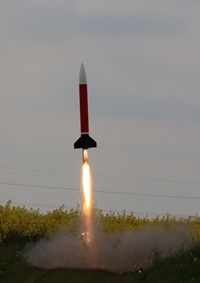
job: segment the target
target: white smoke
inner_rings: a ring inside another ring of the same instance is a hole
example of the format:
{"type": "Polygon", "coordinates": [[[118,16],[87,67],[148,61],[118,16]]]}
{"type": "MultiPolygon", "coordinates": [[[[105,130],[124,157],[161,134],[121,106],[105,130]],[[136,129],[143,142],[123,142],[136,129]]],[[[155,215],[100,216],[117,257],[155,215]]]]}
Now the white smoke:
{"type": "Polygon", "coordinates": [[[151,266],[154,262],[176,254],[181,250],[186,250],[191,246],[186,228],[169,229],[163,228],[160,226],[153,225],[128,232],[107,234],[97,229],[94,234],[95,238],[92,242],[88,244],[78,235],[72,235],[62,231],[56,233],[47,239],[43,239],[39,241],[26,251],[26,258],[28,263],[33,266],[48,269],[64,267],[68,268],[85,269],[101,269],[113,272],[131,272],[142,268],[144,269],[151,266]]]}

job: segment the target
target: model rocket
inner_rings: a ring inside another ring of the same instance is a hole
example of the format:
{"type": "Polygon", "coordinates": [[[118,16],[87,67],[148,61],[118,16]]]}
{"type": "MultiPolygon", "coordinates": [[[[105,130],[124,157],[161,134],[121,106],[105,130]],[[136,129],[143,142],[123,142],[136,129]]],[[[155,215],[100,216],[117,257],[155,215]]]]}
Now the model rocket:
{"type": "Polygon", "coordinates": [[[83,63],[81,65],[79,77],[79,93],[80,113],[80,126],[81,136],[74,144],[74,148],[80,148],[85,149],[93,147],[97,147],[97,143],[89,136],[89,124],[88,105],[88,98],[87,85],[87,81],[85,69],[83,63]]]}

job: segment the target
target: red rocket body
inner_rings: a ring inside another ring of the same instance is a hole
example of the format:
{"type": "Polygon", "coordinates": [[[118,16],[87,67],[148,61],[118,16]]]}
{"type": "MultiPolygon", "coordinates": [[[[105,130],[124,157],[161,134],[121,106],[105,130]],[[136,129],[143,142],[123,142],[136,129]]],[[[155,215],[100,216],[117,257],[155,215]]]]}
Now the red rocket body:
{"type": "Polygon", "coordinates": [[[80,122],[81,134],[88,134],[89,132],[89,125],[88,108],[88,101],[87,88],[87,84],[82,84],[80,85],[79,86],[79,92],[80,110],[80,122]]]}
{"type": "Polygon", "coordinates": [[[83,63],[81,65],[79,79],[79,94],[80,114],[80,128],[81,136],[74,144],[74,148],[80,148],[85,149],[93,147],[97,147],[96,141],[93,140],[89,135],[89,123],[88,104],[88,100],[87,81],[85,69],[83,63]]]}

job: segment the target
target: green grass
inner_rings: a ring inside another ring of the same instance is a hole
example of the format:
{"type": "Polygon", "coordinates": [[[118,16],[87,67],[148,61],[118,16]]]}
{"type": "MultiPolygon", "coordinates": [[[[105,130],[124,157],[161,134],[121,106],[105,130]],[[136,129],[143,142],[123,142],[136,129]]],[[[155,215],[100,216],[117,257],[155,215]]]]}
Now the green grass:
{"type": "Polygon", "coordinates": [[[136,283],[140,282],[149,283],[200,283],[200,247],[196,247],[186,253],[181,253],[173,258],[169,258],[156,264],[151,268],[140,273],[118,274],[114,274],[101,271],[79,270],[62,269],[46,270],[32,267],[27,265],[20,253],[13,250],[8,250],[5,248],[1,251],[0,266],[0,283],[40,283],[44,282],[53,283],[57,282],[60,283],[66,283],[70,282],[77,283],[110,283],[114,282],[119,283],[136,283]]]}

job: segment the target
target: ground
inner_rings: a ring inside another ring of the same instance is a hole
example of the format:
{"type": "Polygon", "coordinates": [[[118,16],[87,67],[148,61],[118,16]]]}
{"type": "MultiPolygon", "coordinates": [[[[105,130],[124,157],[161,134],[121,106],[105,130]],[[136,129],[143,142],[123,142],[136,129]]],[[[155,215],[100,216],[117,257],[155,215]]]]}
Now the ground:
{"type": "Polygon", "coordinates": [[[189,252],[183,253],[173,258],[169,258],[163,261],[158,262],[151,268],[140,273],[138,272],[126,274],[115,274],[102,271],[78,270],[60,269],[50,270],[46,270],[32,267],[27,265],[25,261],[19,252],[7,250],[7,248],[2,249],[0,260],[0,283],[40,283],[44,282],[53,283],[106,283],[132,283],[130,282],[137,283],[141,282],[148,283],[200,283],[200,247],[195,247],[189,252]]]}

